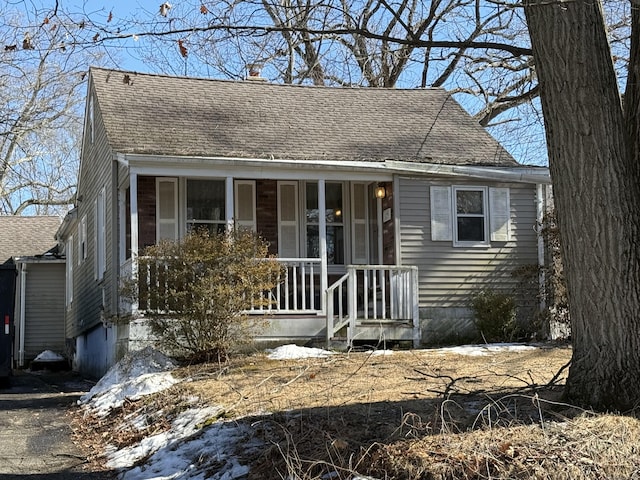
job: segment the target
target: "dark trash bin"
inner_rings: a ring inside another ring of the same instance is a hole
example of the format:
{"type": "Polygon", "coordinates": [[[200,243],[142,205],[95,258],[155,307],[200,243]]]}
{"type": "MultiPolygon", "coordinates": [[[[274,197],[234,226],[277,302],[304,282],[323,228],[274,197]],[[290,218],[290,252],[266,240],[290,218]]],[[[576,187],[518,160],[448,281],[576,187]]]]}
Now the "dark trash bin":
{"type": "Polygon", "coordinates": [[[12,359],[14,324],[14,308],[15,290],[16,270],[14,265],[0,265],[0,384],[6,384],[12,371],[12,359]]]}

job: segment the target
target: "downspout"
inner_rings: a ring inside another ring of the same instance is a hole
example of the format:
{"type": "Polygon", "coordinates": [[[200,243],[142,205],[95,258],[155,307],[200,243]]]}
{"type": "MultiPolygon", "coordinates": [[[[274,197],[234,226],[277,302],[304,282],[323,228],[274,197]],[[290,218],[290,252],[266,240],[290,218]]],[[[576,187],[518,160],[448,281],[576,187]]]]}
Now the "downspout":
{"type": "Polygon", "coordinates": [[[537,184],[536,201],[536,223],[537,243],[538,265],[539,299],[540,297],[539,308],[541,313],[546,309],[546,297],[545,293],[546,287],[545,262],[545,245],[543,232],[545,208],[545,186],[541,184],[537,184]]]}
{"type": "Polygon", "coordinates": [[[25,317],[26,303],[26,284],[27,268],[24,262],[19,262],[20,280],[20,286],[19,323],[20,327],[19,338],[18,367],[24,367],[25,345],[25,329],[26,321],[25,317]]]}

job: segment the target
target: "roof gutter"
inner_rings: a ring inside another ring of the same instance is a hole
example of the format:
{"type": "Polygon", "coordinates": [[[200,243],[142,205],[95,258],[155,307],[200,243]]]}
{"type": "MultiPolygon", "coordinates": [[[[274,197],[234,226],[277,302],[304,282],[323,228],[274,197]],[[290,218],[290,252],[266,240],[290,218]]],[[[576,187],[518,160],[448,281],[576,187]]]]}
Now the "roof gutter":
{"type": "Polygon", "coordinates": [[[381,161],[350,161],[310,159],[306,160],[292,160],[286,159],[264,158],[220,157],[180,156],[172,156],[141,154],[118,154],[117,158],[120,163],[131,166],[139,166],[157,163],[161,159],[164,165],[183,166],[187,164],[192,165],[202,165],[214,163],[231,167],[240,166],[257,167],[264,169],[266,165],[271,168],[301,168],[320,169],[325,168],[349,170],[385,170],[385,163],[381,161]]]}
{"type": "Polygon", "coordinates": [[[117,158],[118,162],[129,167],[157,165],[160,158],[165,166],[183,167],[188,165],[193,166],[204,166],[213,163],[231,168],[240,166],[261,169],[269,168],[280,169],[290,168],[316,170],[334,170],[370,172],[393,174],[437,175],[479,178],[496,181],[536,184],[551,184],[549,169],[545,167],[530,167],[522,166],[510,167],[450,165],[389,160],[381,161],[299,160],[264,158],[219,157],[197,157],[167,156],[143,154],[126,154],[118,153],[117,158]]]}
{"type": "Polygon", "coordinates": [[[541,184],[551,184],[549,169],[545,167],[528,167],[524,166],[510,167],[479,166],[451,165],[390,161],[384,162],[388,168],[398,173],[421,174],[468,177],[480,178],[489,180],[520,183],[541,184]]]}

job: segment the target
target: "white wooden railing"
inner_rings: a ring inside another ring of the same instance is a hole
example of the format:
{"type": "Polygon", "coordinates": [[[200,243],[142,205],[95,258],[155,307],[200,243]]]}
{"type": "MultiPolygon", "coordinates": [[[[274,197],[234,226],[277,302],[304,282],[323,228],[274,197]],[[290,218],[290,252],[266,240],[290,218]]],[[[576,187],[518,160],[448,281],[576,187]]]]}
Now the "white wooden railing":
{"type": "Polygon", "coordinates": [[[347,269],[347,273],[327,289],[326,301],[327,323],[327,343],[329,344],[336,332],[345,327],[347,331],[347,342],[350,344],[354,337],[358,323],[377,322],[410,322],[416,329],[418,325],[418,268],[413,266],[369,265],[349,265],[347,269]]]}
{"type": "MultiPolygon", "coordinates": [[[[283,275],[278,279],[277,286],[271,290],[264,293],[264,297],[256,300],[251,308],[246,312],[253,314],[263,313],[284,314],[317,314],[323,311],[321,288],[321,260],[316,258],[279,258],[276,260],[285,266],[283,275]]],[[[166,282],[166,265],[160,262],[152,264],[146,264],[143,268],[138,262],[137,269],[139,296],[139,304],[133,307],[145,311],[152,311],[158,313],[163,313],[170,310],[165,297],[162,293],[166,282]]],[[[131,278],[134,265],[130,260],[121,265],[121,277],[126,278],[131,278]]]]}
{"type": "MultiPolygon", "coordinates": [[[[410,266],[375,265],[351,265],[346,267],[347,273],[326,289],[325,302],[323,302],[321,260],[317,258],[277,258],[285,266],[283,275],[275,288],[264,293],[264,297],[255,302],[255,306],[250,308],[246,313],[257,314],[326,315],[326,335],[328,344],[337,332],[346,327],[347,341],[350,345],[356,335],[358,325],[375,323],[380,324],[408,323],[418,330],[418,268],[410,266]]],[[[125,278],[131,278],[132,273],[137,270],[139,292],[139,305],[129,305],[130,308],[161,313],[171,310],[161,289],[166,279],[166,266],[160,263],[140,268],[130,260],[121,265],[121,275],[125,278]]]]}
{"type": "Polygon", "coordinates": [[[256,304],[266,303],[267,306],[252,307],[248,313],[263,313],[294,314],[317,313],[322,311],[321,279],[321,260],[317,258],[277,258],[277,261],[285,266],[284,275],[280,278],[277,286],[271,292],[265,292],[268,302],[256,302],[256,304]]]}

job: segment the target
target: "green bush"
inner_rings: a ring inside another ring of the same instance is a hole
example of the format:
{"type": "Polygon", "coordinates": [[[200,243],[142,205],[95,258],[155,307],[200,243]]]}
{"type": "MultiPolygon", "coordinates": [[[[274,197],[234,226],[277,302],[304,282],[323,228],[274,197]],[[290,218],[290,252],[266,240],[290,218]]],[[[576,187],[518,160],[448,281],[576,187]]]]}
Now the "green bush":
{"type": "Polygon", "coordinates": [[[256,325],[245,312],[251,308],[267,307],[271,301],[269,293],[278,283],[282,277],[282,267],[275,259],[267,254],[267,243],[252,232],[244,231],[210,235],[206,230],[190,234],[178,241],[165,241],[146,248],[138,259],[138,275],[128,284],[127,295],[147,317],[157,345],[168,353],[195,362],[225,360],[232,349],[252,339],[256,332],[256,325]]]}
{"type": "Polygon", "coordinates": [[[479,291],[472,296],[471,305],[474,315],[474,322],[483,338],[487,342],[511,341],[517,328],[516,319],[516,308],[515,301],[512,295],[499,291],[485,288],[479,291]]]}

